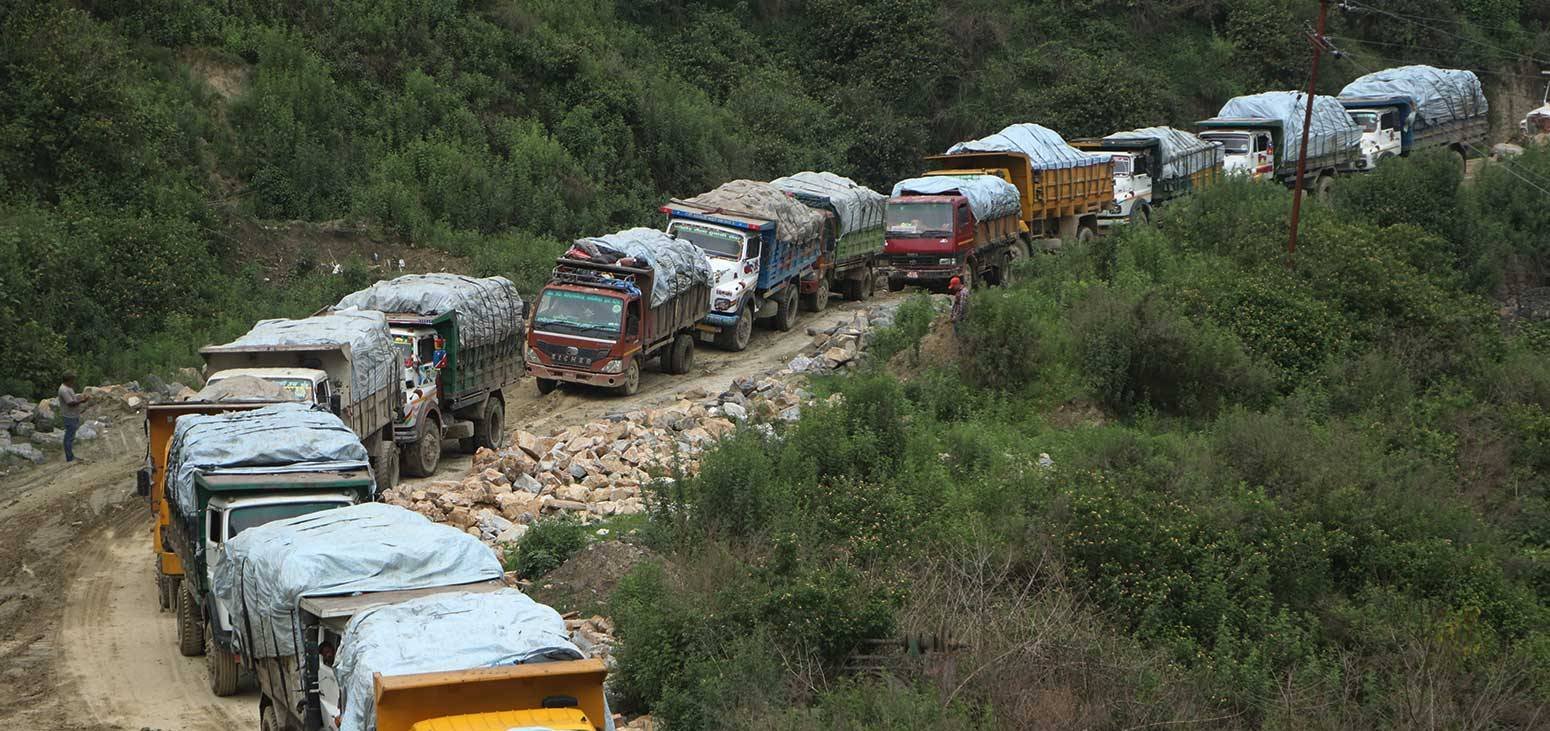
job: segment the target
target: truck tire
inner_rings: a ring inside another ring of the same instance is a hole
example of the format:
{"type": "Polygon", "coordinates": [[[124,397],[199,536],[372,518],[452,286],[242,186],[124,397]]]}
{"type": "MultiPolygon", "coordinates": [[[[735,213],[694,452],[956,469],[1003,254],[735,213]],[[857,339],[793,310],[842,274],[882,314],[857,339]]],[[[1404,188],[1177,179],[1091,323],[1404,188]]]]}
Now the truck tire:
{"type": "Polygon", "coordinates": [[[1322,175],[1315,183],[1313,187],[1314,198],[1323,201],[1328,201],[1332,192],[1334,179],[1332,175],[1322,175]]]}
{"type": "Polygon", "coordinates": [[[685,333],[677,335],[668,351],[663,356],[665,366],[664,370],[668,373],[678,375],[686,374],[692,369],[694,357],[694,338],[685,333]]]}
{"type": "Polygon", "coordinates": [[[816,291],[808,295],[803,295],[803,303],[804,308],[811,312],[822,312],[828,305],[831,292],[831,287],[827,277],[821,278],[816,291]]]}
{"type": "Polygon", "coordinates": [[[1150,222],[1151,215],[1151,211],[1150,207],[1144,204],[1139,204],[1133,208],[1130,222],[1134,225],[1144,225],[1150,222]]]}
{"type": "Polygon", "coordinates": [[[856,281],[855,285],[856,293],[855,299],[859,301],[864,301],[869,299],[875,294],[877,286],[877,274],[875,270],[869,267],[865,270],[862,278],[856,281]]]}
{"type": "Polygon", "coordinates": [[[174,609],[174,605],[176,601],[176,594],[178,587],[178,580],[163,573],[160,566],[160,558],[155,558],[156,565],[155,572],[159,611],[166,612],[174,609]]]}
{"type": "Polygon", "coordinates": [[[785,295],[777,307],[777,311],[773,319],[773,325],[776,330],[783,332],[790,331],[795,325],[797,319],[798,297],[798,289],[794,286],[789,286],[785,295]]]}
{"type": "Polygon", "coordinates": [[[275,707],[272,703],[265,702],[261,705],[260,716],[260,731],[288,731],[279,719],[279,714],[275,707]]]}
{"type": "Polygon", "coordinates": [[[442,431],[440,421],[432,417],[417,441],[404,451],[402,456],[405,473],[415,477],[428,477],[434,473],[439,463],[441,447],[440,447],[442,431]]]}
{"type": "Polygon", "coordinates": [[[1096,233],[1091,227],[1085,226],[1080,226],[1076,237],[1077,241],[1083,243],[1090,242],[1096,238],[1096,233]]]}
{"type": "Polygon", "coordinates": [[[621,385],[617,387],[618,392],[625,396],[631,396],[636,395],[639,391],[641,371],[640,365],[640,361],[638,358],[631,361],[624,371],[621,385]]]}
{"type": "Polygon", "coordinates": [[[719,349],[735,352],[741,352],[747,348],[752,338],[753,322],[753,312],[751,307],[745,306],[740,313],[738,321],[733,328],[723,330],[716,335],[715,342],[719,349]]]}
{"type": "Polygon", "coordinates": [[[997,284],[1004,287],[1008,287],[1014,284],[1016,279],[1015,269],[1018,263],[1027,257],[1027,253],[1020,240],[1010,246],[997,273],[997,284]]]}
{"type": "Polygon", "coordinates": [[[195,657],[201,655],[205,648],[204,638],[203,617],[193,602],[193,598],[186,583],[180,582],[181,586],[179,591],[176,609],[177,628],[177,638],[180,655],[187,657],[195,657]]]}
{"type": "Polygon", "coordinates": [[[504,436],[504,409],[500,399],[492,397],[487,400],[483,417],[474,422],[474,437],[459,440],[459,446],[462,451],[472,454],[482,447],[491,450],[497,450],[502,446],[500,443],[504,436]]]}
{"type": "Polygon", "coordinates": [[[887,282],[887,290],[894,293],[901,292],[905,287],[905,282],[902,280],[896,280],[890,277],[887,282]]]}
{"type": "Polygon", "coordinates": [[[539,377],[535,377],[535,382],[538,392],[542,395],[546,395],[554,391],[558,385],[558,380],[539,377]]]}
{"type": "Polygon", "coordinates": [[[235,656],[217,646],[212,633],[207,631],[204,646],[206,667],[209,685],[212,694],[218,697],[228,697],[237,693],[240,677],[240,670],[235,656]]]}

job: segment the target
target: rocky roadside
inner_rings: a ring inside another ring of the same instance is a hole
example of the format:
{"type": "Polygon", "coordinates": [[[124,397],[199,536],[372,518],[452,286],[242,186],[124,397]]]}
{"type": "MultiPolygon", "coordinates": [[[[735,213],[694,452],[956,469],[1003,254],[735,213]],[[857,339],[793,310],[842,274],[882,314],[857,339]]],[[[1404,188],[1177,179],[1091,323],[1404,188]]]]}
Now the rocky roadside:
{"type": "MultiPolygon", "coordinates": [[[[21,397],[0,395],[0,472],[19,464],[42,464],[49,460],[51,454],[61,454],[64,433],[56,399],[50,398],[35,402],[21,397]]],[[[156,379],[149,389],[137,382],[97,387],[85,387],[81,393],[91,398],[83,407],[83,420],[75,436],[78,443],[86,443],[98,439],[107,430],[119,424],[136,422],[147,404],[178,399],[194,392],[182,383],[167,384],[156,379]]]]}

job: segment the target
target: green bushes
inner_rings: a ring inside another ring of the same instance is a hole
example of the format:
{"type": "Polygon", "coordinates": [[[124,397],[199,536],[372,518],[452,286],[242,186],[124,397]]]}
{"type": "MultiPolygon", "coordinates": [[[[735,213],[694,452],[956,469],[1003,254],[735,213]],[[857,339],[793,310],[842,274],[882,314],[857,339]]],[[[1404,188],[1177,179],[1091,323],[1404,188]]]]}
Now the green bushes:
{"type": "Polygon", "coordinates": [[[586,545],[588,538],[586,527],[579,522],[565,519],[554,519],[534,524],[519,542],[507,550],[505,561],[507,568],[527,580],[537,579],[557,568],[586,545]]]}

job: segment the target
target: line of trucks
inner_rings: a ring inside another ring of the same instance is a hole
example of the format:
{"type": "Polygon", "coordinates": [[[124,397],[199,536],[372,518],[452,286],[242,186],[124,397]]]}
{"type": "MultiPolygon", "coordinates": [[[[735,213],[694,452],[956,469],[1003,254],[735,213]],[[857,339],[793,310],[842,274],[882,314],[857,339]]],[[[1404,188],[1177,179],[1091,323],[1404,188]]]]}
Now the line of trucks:
{"type": "Polygon", "coordinates": [[[663,230],[637,229],[581,241],[557,261],[552,279],[539,294],[525,353],[526,368],[544,394],[564,381],[613,388],[630,395],[639,388],[641,369],[654,358],[665,373],[687,373],[697,342],[736,352],[748,347],[756,321],[785,332],[795,326],[800,310],[821,311],[835,292],[853,300],[866,299],[881,285],[894,292],[913,285],[943,292],[954,277],[969,286],[1010,282],[1018,260],[1066,241],[1091,239],[1115,224],[1149,222],[1154,208],[1230,175],[1277,181],[1327,195],[1337,175],[1372,171],[1384,160],[1428,148],[1450,148],[1462,158],[1477,152],[1488,134],[1488,109],[1479,80],[1472,72],[1408,65],[1360,77],[1335,97],[1314,96],[1303,176],[1298,180],[1300,142],[1309,99],[1301,92],[1269,92],[1234,98],[1192,132],[1153,126],[1070,143],[1040,124],[1014,124],[989,137],[954,144],[944,154],[928,157],[922,175],[896,183],[887,197],[834,173],[805,172],[771,181],[734,180],[704,194],[662,205],[663,230]]]}
{"type": "MultiPolygon", "coordinates": [[[[193,399],[146,409],[147,460],[136,481],[153,511],[152,545],[159,604],[176,617],[179,652],[205,658],[211,692],[232,695],[244,676],[258,679],[262,730],[611,729],[602,689],[604,670],[569,646],[558,616],[502,584],[499,560],[472,537],[373,500],[403,472],[420,477],[434,473],[444,439],[470,451],[503,441],[506,388],[527,372],[544,393],[567,381],[636,392],[648,360],[673,374],[691,370],[697,342],[736,352],[748,348],[756,321],[789,331],[801,310],[822,311],[834,294],[863,301],[879,287],[944,289],[955,276],[970,285],[1009,283],[1018,260],[1121,224],[1147,222],[1154,207],[1235,174],[1297,185],[1296,141],[1301,134],[1307,96],[1291,91],[1235,97],[1194,132],[1155,126],[1072,142],[1037,124],[1017,124],[927,158],[922,175],[898,182],[886,196],[833,173],[805,172],[767,182],[740,180],[661,206],[665,225],[576,240],[528,309],[509,280],[442,274],[410,275],[376,283],[305,319],[262,321],[233,342],[203,348],[207,384],[193,399]]],[[[1485,140],[1487,104],[1472,73],[1403,66],[1356,80],[1338,97],[1315,97],[1303,186],[1324,192],[1336,174],[1370,171],[1386,159],[1433,146],[1468,154],[1485,140]]]]}

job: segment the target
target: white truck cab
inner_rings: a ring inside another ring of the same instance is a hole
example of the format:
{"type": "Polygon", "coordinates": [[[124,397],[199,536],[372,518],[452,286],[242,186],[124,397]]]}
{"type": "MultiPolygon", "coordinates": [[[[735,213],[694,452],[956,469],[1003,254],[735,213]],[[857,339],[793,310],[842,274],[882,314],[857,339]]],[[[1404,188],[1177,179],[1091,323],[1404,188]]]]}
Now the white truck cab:
{"type": "Polygon", "coordinates": [[[756,234],[730,227],[696,221],[672,220],[667,227],[667,234],[692,243],[704,251],[712,269],[711,308],[714,313],[737,316],[755,291],[760,274],[761,240],[756,234]]]}
{"type": "Polygon", "coordinates": [[[1099,217],[1099,226],[1105,227],[1128,222],[1143,222],[1150,217],[1150,210],[1153,199],[1153,180],[1136,154],[1127,152],[1116,152],[1112,154],[1114,186],[1114,204],[1099,217]]]}
{"type": "MultiPolygon", "coordinates": [[[[1542,99],[1542,105],[1529,111],[1520,122],[1520,130],[1522,134],[1530,138],[1542,134],[1550,133],[1550,83],[1547,83],[1542,99]]],[[[1543,76],[1550,77],[1550,70],[1540,71],[1543,76]]]]}
{"type": "Polygon", "coordinates": [[[1275,153],[1272,135],[1265,130],[1210,130],[1199,133],[1201,139],[1222,144],[1225,153],[1224,172],[1229,175],[1245,175],[1256,181],[1273,173],[1275,168],[1275,153]]]}
{"type": "MultiPolygon", "coordinates": [[[[349,492],[299,492],[250,496],[212,496],[205,512],[204,539],[205,560],[208,582],[213,585],[216,569],[222,558],[222,544],[247,529],[275,521],[351,505],[357,501],[349,492]]],[[[220,632],[231,632],[230,611],[215,598],[212,615],[220,632]]]]}
{"type": "Polygon", "coordinates": [[[206,381],[206,386],[237,377],[255,378],[277,385],[290,399],[298,402],[316,404],[329,407],[334,391],[326,372],[320,369],[302,368],[235,368],[219,371],[209,375],[206,381]]]}
{"type": "Polygon", "coordinates": [[[1396,107],[1378,107],[1351,110],[1349,114],[1355,124],[1362,128],[1363,133],[1360,145],[1361,157],[1355,164],[1355,170],[1368,171],[1373,170],[1381,159],[1399,156],[1403,150],[1401,110],[1396,107]]]}

